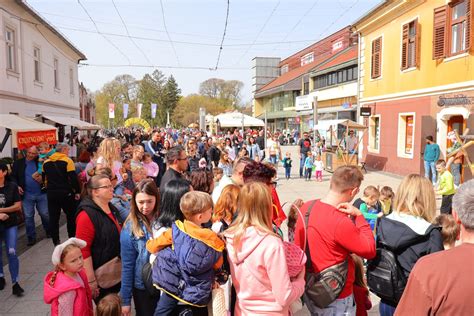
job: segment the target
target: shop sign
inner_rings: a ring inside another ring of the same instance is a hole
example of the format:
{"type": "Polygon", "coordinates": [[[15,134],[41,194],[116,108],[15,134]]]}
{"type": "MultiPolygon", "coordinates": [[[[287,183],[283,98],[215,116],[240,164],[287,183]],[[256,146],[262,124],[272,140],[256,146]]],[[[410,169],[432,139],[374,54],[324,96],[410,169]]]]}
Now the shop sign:
{"type": "Polygon", "coordinates": [[[303,111],[312,110],[313,106],[313,99],[310,95],[306,95],[304,96],[300,96],[296,97],[295,102],[295,107],[296,111],[303,111]]]}
{"type": "Polygon", "coordinates": [[[17,145],[18,149],[22,150],[35,145],[35,146],[42,142],[48,142],[51,146],[57,143],[56,133],[56,129],[52,129],[54,130],[38,131],[17,132],[17,145]]]}
{"type": "Polygon", "coordinates": [[[454,97],[448,97],[440,96],[438,100],[437,105],[441,107],[452,106],[465,106],[474,105],[474,97],[471,97],[461,94],[457,95],[452,96],[454,97]]]}
{"type": "Polygon", "coordinates": [[[361,107],[360,110],[360,116],[365,117],[370,117],[371,115],[371,107],[361,107]]]}

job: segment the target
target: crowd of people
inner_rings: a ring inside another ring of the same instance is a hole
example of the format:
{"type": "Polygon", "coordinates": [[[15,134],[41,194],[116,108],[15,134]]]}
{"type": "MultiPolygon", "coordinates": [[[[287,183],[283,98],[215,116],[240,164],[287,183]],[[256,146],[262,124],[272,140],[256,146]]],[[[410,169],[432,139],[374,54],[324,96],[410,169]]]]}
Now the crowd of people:
{"type": "MultiPolygon", "coordinates": [[[[207,315],[212,311],[217,315],[291,315],[301,309],[301,298],[312,315],[366,315],[371,306],[369,290],[381,298],[379,309],[381,315],[468,315],[474,308],[469,298],[474,283],[467,276],[473,274],[469,264],[474,258],[474,179],[451,191],[442,182],[436,192],[443,195],[442,215],[437,216],[435,190],[430,180],[418,175],[407,175],[397,189],[367,185],[357,200],[364,177],[357,166],[340,166],[331,176],[328,193],[309,201],[295,200],[287,215],[281,206],[275,186],[279,164],[285,169],[285,178],[290,179],[292,163],[290,152],[283,156],[278,134],[268,135],[266,145],[264,131],[234,131],[218,137],[198,131],[181,133],[159,129],[147,134],[141,130],[119,129],[113,137],[104,132],[100,140],[82,137],[71,158],[69,144],[59,143],[53,147],[45,144],[28,148],[24,157],[15,161],[10,175],[7,165],[0,164],[0,235],[6,243],[13,295],[22,296],[24,291],[19,284],[19,262],[16,250],[19,211],[23,208],[28,245],[33,246],[37,241],[34,221],[35,209],[39,212],[44,230],[55,246],[52,258],[53,269],[44,278],[44,301],[51,306],[51,315],[132,315],[132,301],[137,315],[207,315]],[[61,209],[66,215],[68,240],[61,242],[59,232],[61,209]]],[[[312,140],[306,132],[299,140],[300,176],[310,180],[315,169],[315,179],[322,182],[321,139],[312,140]]],[[[0,273],[0,291],[6,285],[2,263],[0,273]]],[[[446,172],[439,161],[439,173],[446,172]]]]}

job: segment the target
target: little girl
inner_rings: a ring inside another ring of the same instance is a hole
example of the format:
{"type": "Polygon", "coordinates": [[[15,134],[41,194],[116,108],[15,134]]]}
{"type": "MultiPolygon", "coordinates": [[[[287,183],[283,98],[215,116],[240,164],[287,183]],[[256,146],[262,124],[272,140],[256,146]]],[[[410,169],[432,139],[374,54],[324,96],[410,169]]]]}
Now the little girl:
{"type": "Polygon", "coordinates": [[[355,278],[353,286],[353,292],[354,298],[356,305],[356,316],[366,316],[369,314],[366,312],[372,308],[372,302],[371,304],[368,288],[366,282],[364,278],[364,268],[362,260],[359,256],[353,254],[351,256],[354,262],[355,266],[355,278]]]}
{"type": "Polygon", "coordinates": [[[44,280],[44,302],[51,305],[51,316],[65,315],[82,316],[82,315],[93,316],[92,297],[91,291],[84,267],[84,263],[81,251],[86,245],[85,241],[75,238],[70,238],[65,242],[55,247],[52,256],[52,262],[56,269],[48,273],[44,280]]]}
{"type": "Polygon", "coordinates": [[[153,161],[150,153],[145,153],[143,157],[143,159],[142,163],[144,168],[145,168],[147,175],[147,177],[155,179],[157,176],[159,171],[159,167],[158,164],[153,161]]]}
{"type": "Polygon", "coordinates": [[[315,172],[315,176],[317,181],[322,182],[322,174],[324,167],[323,163],[321,160],[321,156],[317,154],[316,159],[314,162],[315,172]]]}
{"type": "Polygon", "coordinates": [[[229,177],[233,176],[232,175],[232,162],[227,151],[222,151],[221,153],[221,157],[219,162],[218,167],[222,169],[224,174],[225,175],[229,177]]]}
{"type": "Polygon", "coordinates": [[[311,179],[312,170],[313,166],[313,160],[312,153],[313,152],[309,151],[307,152],[307,156],[304,163],[305,171],[305,179],[306,181],[310,181],[311,179]]]}

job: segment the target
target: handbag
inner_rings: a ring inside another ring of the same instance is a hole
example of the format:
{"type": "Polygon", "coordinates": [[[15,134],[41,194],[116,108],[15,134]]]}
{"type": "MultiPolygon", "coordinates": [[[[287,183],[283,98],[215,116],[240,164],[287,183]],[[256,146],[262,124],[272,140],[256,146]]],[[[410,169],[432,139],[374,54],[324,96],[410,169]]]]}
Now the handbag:
{"type": "Polygon", "coordinates": [[[212,298],[210,303],[209,304],[208,308],[208,312],[210,316],[226,316],[227,314],[226,304],[225,299],[225,293],[223,288],[219,287],[212,290],[212,298]]]}
{"type": "MultiPolygon", "coordinates": [[[[311,257],[309,246],[308,245],[305,249],[307,257],[309,258],[306,262],[305,293],[305,297],[309,298],[316,306],[323,309],[336,300],[344,288],[347,276],[348,264],[348,260],[347,258],[342,262],[329,267],[317,273],[309,272],[312,270],[311,257]]],[[[307,238],[307,230],[310,214],[316,201],[315,199],[309,207],[304,219],[305,231],[305,241],[307,238]]]]}
{"type": "Polygon", "coordinates": [[[111,288],[121,282],[121,274],[122,266],[120,257],[117,256],[107,262],[95,270],[95,274],[98,285],[100,288],[105,289],[111,288]]]}
{"type": "Polygon", "coordinates": [[[160,291],[153,285],[152,268],[152,264],[148,262],[146,263],[145,263],[142,269],[142,280],[144,284],[145,288],[151,296],[155,297],[159,297],[160,295],[160,291]]]}
{"type": "MultiPolygon", "coordinates": [[[[292,278],[296,277],[302,270],[307,260],[307,257],[304,251],[300,247],[293,243],[287,241],[283,241],[284,245],[289,277],[292,278]]],[[[304,220],[304,219],[298,207],[293,204],[293,205],[297,210],[300,217],[304,220]]],[[[304,250],[306,247],[306,239],[305,237],[303,248],[304,250]]],[[[305,235],[306,237],[306,227],[304,226],[305,235]]],[[[285,202],[282,207],[286,204],[285,202]]]]}

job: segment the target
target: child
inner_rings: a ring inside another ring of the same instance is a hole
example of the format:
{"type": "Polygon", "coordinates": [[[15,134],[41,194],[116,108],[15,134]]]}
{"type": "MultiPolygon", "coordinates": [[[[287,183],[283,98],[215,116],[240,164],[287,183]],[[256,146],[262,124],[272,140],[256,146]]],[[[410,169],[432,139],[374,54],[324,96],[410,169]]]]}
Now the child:
{"type": "Polygon", "coordinates": [[[223,169],[218,167],[216,167],[212,169],[214,178],[214,186],[216,187],[221,179],[222,179],[223,175],[223,169]]]}
{"type": "Polygon", "coordinates": [[[442,195],[442,202],[440,212],[446,214],[452,214],[452,199],[455,193],[454,178],[450,171],[446,169],[446,162],[441,159],[436,162],[436,169],[438,174],[439,183],[438,188],[435,192],[437,194],[442,195]]]}
{"type": "Polygon", "coordinates": [[[313,164],[313,160],[312,153],[313,152],[309,151],[307,152],[307,156],[304,163],[305,171],[305,179],[306,181],[310,181],[312,172],[313,164]]]}
{"type": "Polygon", "coordinates": [[[41,142],[38,146],[38,153],[39,151],[38,159],[38,168],[37,172],[41,175],[43,170],[42,166],[43,166],[44,161],[46,161],[50,156],[56,152],[56,148],[51,148],[50,144],[47,142],[41,142]]]}
{"type": "Polygon", "coordinates": [[[147,177],[150,178],[155,179],[157,176],[159,172],[159,167],[157,163],[155,163],[152,159],[152,155],[148,152],[143,155],[143,159],[142,163],[144,168],[145,168],[147,177]]]}
{"type": "Polygon", "coordinates": [[[321,159],[321,157],[319,154],[316,156],[316,160],[314,162],[315,172],[315,176],[317,181],[322,182],[322,174],[324,167],[323,163],[321,159]]]}
{"type": "Polygon", "coordinates": [[[369,314],[366,312],[372,308],[372,302],[371,304],[368,288],[364,276],[364,268],[363,263],[361,258],[356,255],[352,254],[351,256],[354,262],[355,266],[355,278],[353,286],[353,293],[356,306],[356,316],[366,316],[369,314]]]}
{"type": "Polygon", "coordinates": [[[455,243],[459,238],[460,228],[454,219],[452,215],[446,214],[440,214],[434,219],[434,224],[441,227],[441,233],[443,240],[444,249],[447,250],[455,247],[455,243]]]}
{"type": "Polygon", "coordinates": [[[131,158],[125,157],[122,162],[122,167],[120,172],[122,173],[122,178],[125,180],[123,181],[125,188],[126,188],[131,192],[133,192],[135,185],[133,181],[133,179],[131,167],[131,158]]]}
{"type": "Polygon", "coordinates": [[[370,225],[371,229],[374,231],[377,218],[383,216],[380,205],[378,201],[380,197],[380,193],[376,187],[372,186],[367,186],[364,190],[362,198],[359,198],[354,201],[353,205],[359,209],[362,213],[364,217],[370,225]]]}
{"type": "Polygon", "coordinates": [[[298,209],[300,209],[304,205],[304,201],[302,199],[298,199],[293,202],[288,215],[288,241],[290,242],[294,242],[294,237],[296,225],[299,214],[298,209]]]}
{"type": "Polygon", "coordinates": [[[97,306],[97,316],[120,316],[122,315],[121,306],[121,300],[118,294],[112,293],[107,295],[102,299],[101,299],[98,305],[97,306]]]}
{"type": "Polygon", "coordinates": [[[381,206],[384,215],[389,215],[392,211],[392,203],[395,195],[391,187],[387,186],[383,186],[381,190],[380,191],[380,199],[379,199],[381,206]]]}
{"type": "Polygon", "coordinates": [[[51,315],[55,316],[60,315],[86,315],[93,316],[92,295],[87,276],[84,267],[84,263],[81,251],[86,245],[85,241],[75,238],[70,238],[65,242],[55,247],[52,256],[52,262],[56,269],[48,273],[44,280],[44,302],[51,305],[51,315]]]}
{"type": "Polygon", "coordinates": [[[193,315],[207,315],[207,305],[211,299],[211,294],[215,273],[222,265],[223,261],[222,253],[225,245],[214,231],[200,227],[211,219],[213,204],[211,196],[207,193],[196,191],[192,191],[184,194],[180,201],[180,207],[185,219],[182,223],[179,219],[173,223],[171,228],[157,238],[147,242],[146,248],[151,253],[158,252],[153,269],[153,277],[154,285],[163,292],[156,308],[155,315],[161,315],[168,314],[177,315],[181,313],[193,315]],[[178,299],[182,304],[178,305],[178,299]]]}
{"type": "Polygon", "coordinates": [[[137,184],[141,181],[147,178],[146,171],[144,167],[142,166],[137,166],[139,167],[132,168],[132,179],[135,184],[137,184]]]}
{"type": "Polygon", "coordinates": [[[223,169],[224,174],[229,177],[233,176],[232,175],[232,162],[227,151],[222,151],[221,153],[221,157],[218,166],[219,168],[223,169]]]}
{"type": "Polygon", "coordinates": [[[285,169],[285,176],[287,180],[290,179],[292,164],[291,154],[290,152],[286,152],[285,156],[287,156],[282,160],[283,166],[285,169]]]}

